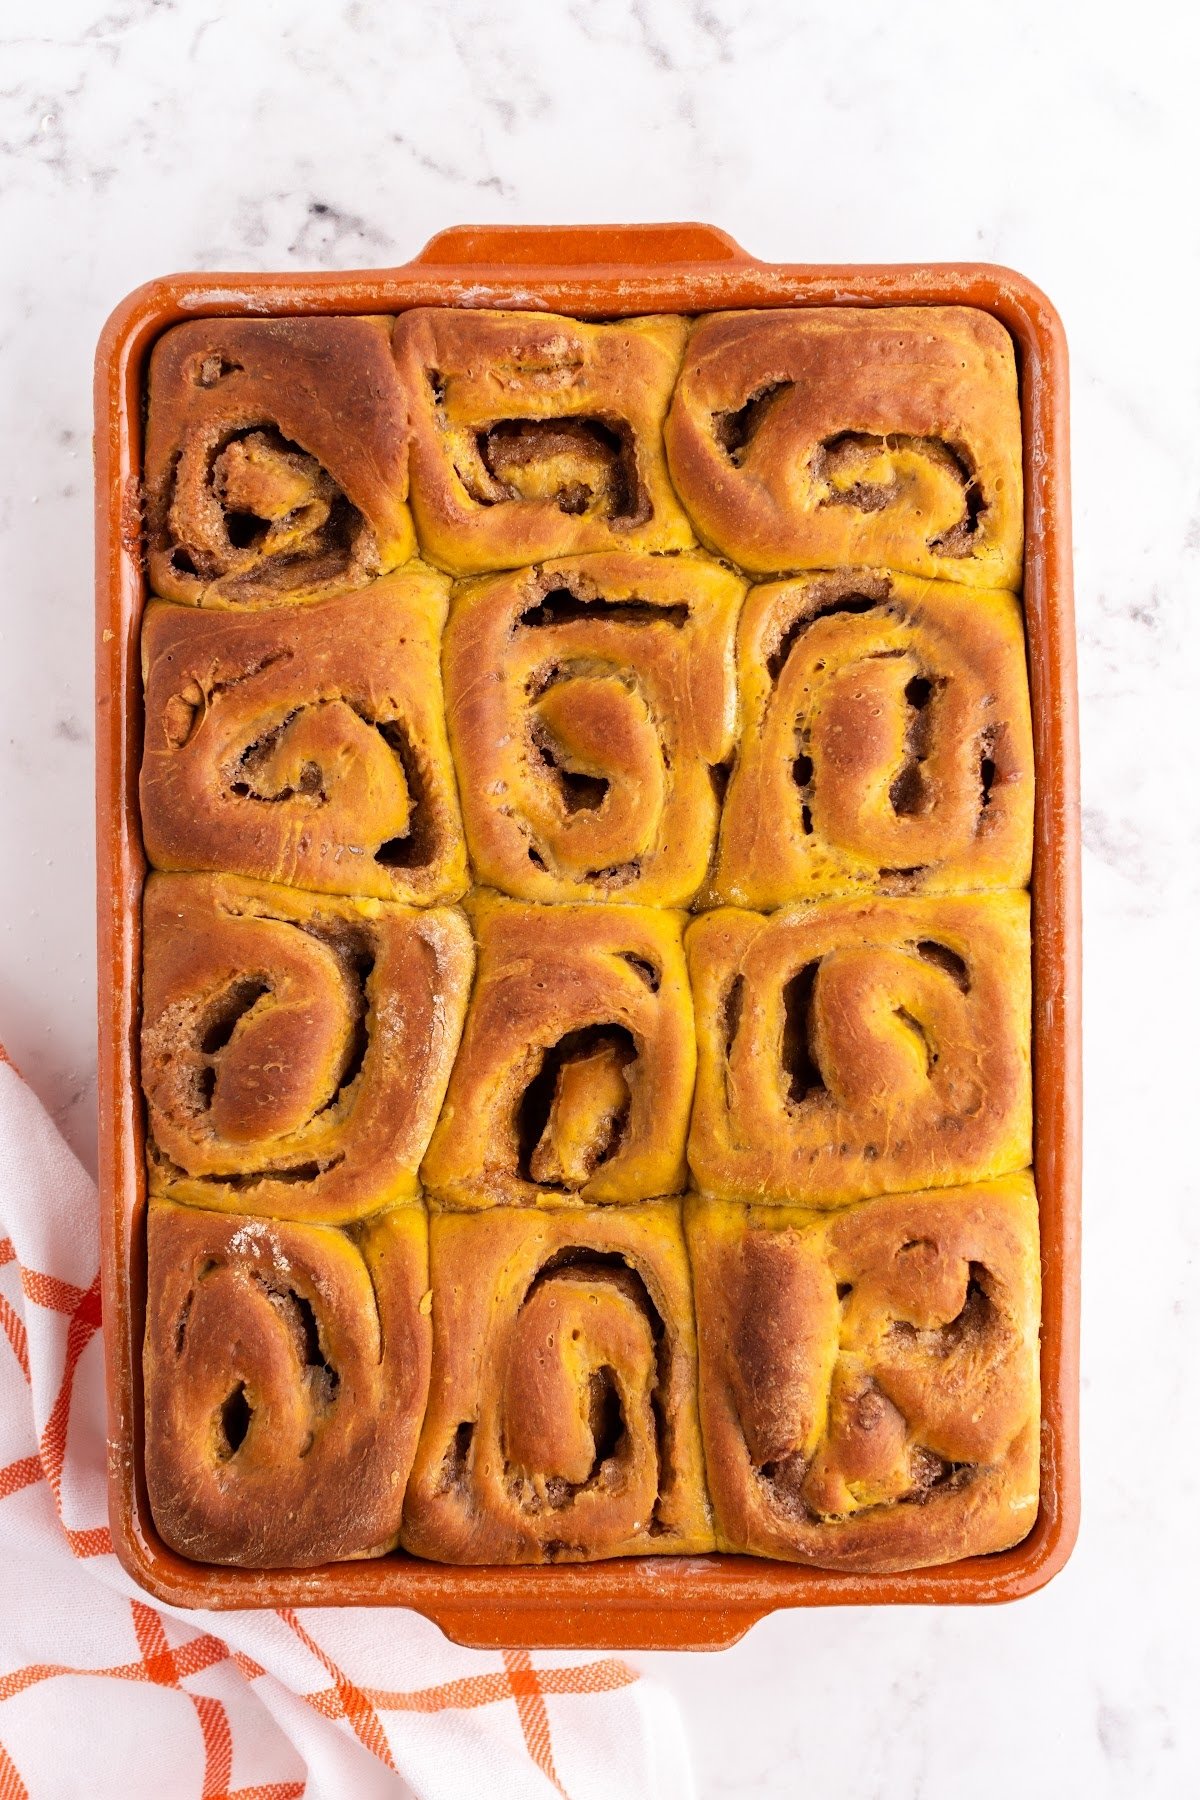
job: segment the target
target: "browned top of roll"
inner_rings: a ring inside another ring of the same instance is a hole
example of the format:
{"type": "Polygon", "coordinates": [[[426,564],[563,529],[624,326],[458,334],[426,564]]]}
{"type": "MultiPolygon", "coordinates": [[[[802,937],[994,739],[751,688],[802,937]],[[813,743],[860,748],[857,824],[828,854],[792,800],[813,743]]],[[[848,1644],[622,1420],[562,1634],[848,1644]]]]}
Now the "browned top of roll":
{"type": "Polygon", "coordinates": [[[625,1202],[680,1192],[687,1182],[684,1153],[695,1068],[695,1038],[682,944],[683,914],[638,907],[579,906],[535,907],[484,894],[467,903],[479,946],[478,972],[463,1040],[439,1122],[420,1172],[426,1188],[437,1198],[463,1206],[558,1203],[566,1199],[625,1202]]]}
{"type": "Polygon", "coordinates": [[[383,1553],[397,1541],[405,1487],[427,1394],[431,1331],[420,1304],[427,1287],[427,1225],[420,1207],[396,1207],[367,1222],[354,1237],[327,1227],[214,1213],[152,1199],[148,1219],[148,1309],[143,1361],[146,1397],[145,1471],[155,1524],[169,1546],[194,1560],[252,1567],[308,1567],[335,1558],[383,1553]]]}
{"type": "Polygon", "coordinates": [[[1031,1160],[1030,991],[1029,901],[1023,892],[912,899],[839,900],[784,908],[769,916],[723,908],[695,921],[686,935],[697,1021],[698,1075],[688,1154],[698,1188],[717,1198],[827,1206],[887,1191],[956,1184],[1017,1170],[1031,1160]]]}
{"type": "Polygon", "coordinates": [[[712,772],[731,752],[735,719],[734,631],[745,585],[732,573],[699,554],[665,558],[618,552],[554,562],[464,586],[455,596],[445,640],[444,664],[450,732],[463,793],[464,814],[477,879],[527,900],[626,900],[642,904],[687,905],[708,871],[719,813],[712,772]]]}
{"type": "Polygon", "coordinates": [[[858,1572],[923,1567],[1007,1547],[1026,1535],[1036,1517],[1038,1489],[1038,1344],[1040,1275],[1036,1200],[1030,1176],[1021,1174],[969,1188],[884,1196],[832,1215],[689,1200],[686,1225],[694,1275],[701,1362],[701,1415],[720,1546],[858,1572]]]}
{"type": "Polygon", "coordinates": [[[758,573],[849,565],[873,566],[998,588],[1019,588],[1023,544],[1021,426],[1012,341],[999,322],[984,312],[964,307],[839,307],[717,314],[701,320],[692,333],[664,432],[672,479],[703,540],[758,573]]]}
{"type": "Polygon", "coordinates": [[[614,548],[669,550],[693,545],[694,535],[670,485],[662,443],[662,425],[688,330],[687,320],[670,315],[594,325],[545,313],[416,308],[398,318],[393,343],[412,418],[412,503],[423,554],[458,575],[516,567],[546,558],[614,548]]]}
{"type": "Polygon", "coordinates": [[[147,1147],[152,1191],[186,1202],[227,1211],[337,1222],[363,1216],[388,1201],[415,1196],[417,1168],[436,1120],[460,1034],[473,963],[469,927],[453,908],[416,911],[385,902],[324,897],[228,876],[151,875],[144,899],[142,1078],[148,1109],[147,1147]]]}
{"type": "Polygon", "coordinates": [[[547,1212],[500,1208],[486,1213],[434,1213],[431,1220],[431,1272],[435,1347],[430,1399],[406,1504],[402,1543],[415,1554],[452,1563],[579,1561],[619,1555],[700,1551],[713,1547],[696,1411],[695,1344],[689,1282],[678,1204],[547,1212]]]}
{"type": "Polygon", "coordinates": [[[1021,604],[1011,594],[865,570],[841,570],[753,588],[740,618],[738,641],[741,735],[723,810],[712,898],[762,908],[823,894],[875,888],[893,893],[1022,886],[1028,881],[1032,856],[1034,765],[1021,604]]]}
{"type": "Polygon", "coordinates": [[[357,585],[402,563],[413,551],[413,533],[408,508],[408,443],[404,396],[390,355],[390,319],[325,317],[265,319],[219,318],[192,321],[170,329],[156,344],[150,362],[144,470],[148,564],[151,588],[168,599],[213,605],[267,605],[304,599],[357,585]]]}
{"type": "Polygon", "coordinates": [[[142,644],[146,715],[141,787],[143,829],[148,856],[157,867],[175,870],[219,869],[312,889],[426,904],[459,897],[467,886],[466,856],[442,707],[439,654],[447,603],[446,579],[415,564],[364,589],[302,609],[223,613],[152,603],[144,616],[142,644]]]}

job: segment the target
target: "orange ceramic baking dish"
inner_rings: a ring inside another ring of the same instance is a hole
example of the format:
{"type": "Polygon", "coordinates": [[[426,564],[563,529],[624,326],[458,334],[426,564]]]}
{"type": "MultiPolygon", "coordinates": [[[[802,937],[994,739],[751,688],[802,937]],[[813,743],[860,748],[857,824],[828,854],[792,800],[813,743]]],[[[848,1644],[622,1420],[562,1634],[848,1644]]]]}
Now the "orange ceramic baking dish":
{"type": "Polygon", "coordinates": [[[483,227],[446,230],[404,267],[356,273],[179,275],[151,282],[122,302],[104,328],[96,362],[97,736],[100,1177],[112,1532],[123,1565],[153,1595],[178,1605],[216,1608],[350,1604],[411,1606],[464,1645],[635,1648],[721,1648],[775,1608],[828,1604],[996,1602],[1033,1592],[1065,1564],[1078,1520],[1078,1341],[1080,1181],[1080,952],[1077,706],[1070,545],[1067,354],[1060,322],[1043,295],[1022,276],[990,265],[844,266],[760,263],[710,226],[677,224],[606,227],[483,227]],[[894,1575],[853,1575],[740,1556],[715,1555],[522,1568],[446,1567],[398,1555],[301,1571],[257,1571],[193,1564],[170,1551],[154,1532],[143,1475],[141,1350],[145,1307],[145,1183],[138,1050],[141,897],[146,868],[136,795],[142,728],[138,635],[146,590],[141,561],[140,490],[144,370],[154,340],[176,322],[207,315],[392,314],[413,306],[528,308],[592,317],[837,304],[862,306],[966,304],[993,313],[1013,335],[1020,375],[1027,505],[1024,586],[1037,776],[1033,887],[1035,1154],[1043,1263],[1041,1508],[1032,1534],[1005,1553],[894,1575]]]}

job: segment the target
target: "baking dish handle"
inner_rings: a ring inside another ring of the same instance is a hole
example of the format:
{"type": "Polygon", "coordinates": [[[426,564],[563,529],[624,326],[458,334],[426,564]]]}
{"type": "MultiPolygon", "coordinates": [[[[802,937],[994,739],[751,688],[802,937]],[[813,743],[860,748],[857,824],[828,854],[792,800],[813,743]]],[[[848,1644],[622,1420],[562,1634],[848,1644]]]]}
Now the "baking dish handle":
{"type": "Polygon", "coordinates": [[[723,1605],[717,1594],[712,1605],[697,1608],[673,1606],[665,1585],[660,1599],[637,1606],[606,1605],[592,1598],[582,1602],[560,1595],[533,1605],[463,1603],[462,1598],[421,1598],[409,1603],[438,1626],[453,1643],[472,1649],[570,1649],[582,1651],[709,1650],[728,1649],[780,1602],[769,1597],[743,1607],[723,1605]]]}
{"type": "Polygon", "coordinates": [[[451,227],[436,234],[412,261],[415,266],[441,268],[478,266],[535,268],[619,265],[652,267],[673,266],[751,265],[755,261],[724,231],[701,222],[577,226],[485,225],[451,227]]]}

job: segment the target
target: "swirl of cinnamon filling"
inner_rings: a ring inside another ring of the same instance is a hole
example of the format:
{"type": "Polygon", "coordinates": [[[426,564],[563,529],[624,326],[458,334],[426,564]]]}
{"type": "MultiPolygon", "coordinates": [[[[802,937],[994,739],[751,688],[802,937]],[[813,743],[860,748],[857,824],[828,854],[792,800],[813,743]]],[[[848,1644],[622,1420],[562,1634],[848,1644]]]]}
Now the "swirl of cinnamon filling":
{"type": "Polygon", "coordinates": [[[694,1335],[688,1274],[677,1203],[553,1214],[507,1209],[475,1214],[434,1213],[430,1225],[435,1349],[431,1396],[406,1502],[402,1542],[416,1554],[454,1563],[577,1561],[621,1555],[696,1551],[712,1547],[696,1409],[694,1335]]]}

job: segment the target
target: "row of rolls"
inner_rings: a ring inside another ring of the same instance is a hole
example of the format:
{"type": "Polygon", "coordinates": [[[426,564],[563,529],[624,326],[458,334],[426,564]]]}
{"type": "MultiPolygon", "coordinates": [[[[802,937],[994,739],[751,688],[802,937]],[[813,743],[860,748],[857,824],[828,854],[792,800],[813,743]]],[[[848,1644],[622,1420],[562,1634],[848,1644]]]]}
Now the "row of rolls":
{"type": "Polygon", "coordinates": [[[192,1559],[251,1567],[306,1567],[403,1548],[419,1557],[456,1564],[559,1562],[724,1549],[855,1572],[913,1569],[1000,1550],[1024,1537],[1037,1513],[1039,1268],[1033,1183],[1023,1174],[962,1188],[890,1195],[828,1213],[773,1207],[745,1209],[701,1197],[606,1208],[456,1212],[399,1204],[345,1227],[215,1212],[150,1201],[145,1470],[156,1527],[169,1545],[192,1559]]]}
{"type": "Polygon", "coordinates": [[[151,601],[142,628],[145,724],[141,798],[144,839],[153,865],[175,871],[217,869],[330,893],[366,895],[424,906],[460,899],[472,880],[527,901],[772,908],[793,900],[850,892],[918,893],[1024,886],[1030,875],[1034,794],[1032,733],[1021,607],[1015,595],[863,569],[814,573],[755,586],[699,551],[669,558],[613,551],[457,584],[420,564],[310,606],[218,612],[151,601]]]}
{"type": "Polygon", "coordinates": [[[305,600],[391,572],[414,553],[460,577],[614,548],[675,554],[701,543],[751,573],[863,565],[1004,590],[1019,588],[1023,538],[1022,441],[1013,343],[996,318],[972,308],[954,307],[802,308],[624,319],[595,324],[545,313],[418,307],[398,317],[197,319],[164,333],[150,356],[144,462],[147,567],[153,590],[180,603],[233,606],[305,600]]]}
{"type": "Polygon", "coordinates": [[[342,1224],[423,1192],[448,1206],[624,1204],[697,1190],[720,1200],[829,1208],[888,1192],[978,1181],[1028,1166],[1032,1139],[1028,896],[1019,892],[838,900],[759,913],[726,907],[698,916],[634,906],[534,906],[479,892],[461,908],[410,909],[388,902],[327,897],[228,876],[153,875],[145,888],[141,1058],[151,1190],[189,1205],[342,1224]]]}

